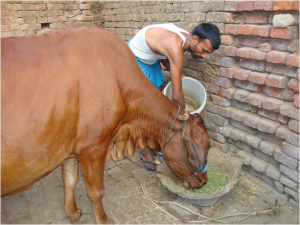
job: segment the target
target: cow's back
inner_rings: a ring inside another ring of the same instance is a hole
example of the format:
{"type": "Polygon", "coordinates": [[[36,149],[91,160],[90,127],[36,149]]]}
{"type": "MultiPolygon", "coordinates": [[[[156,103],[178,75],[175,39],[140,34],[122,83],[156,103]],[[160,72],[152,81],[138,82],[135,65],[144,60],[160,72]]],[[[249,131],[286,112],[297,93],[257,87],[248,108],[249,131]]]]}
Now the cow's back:
{"type": "Polygon", "coordinates": [[[23,189],[53,170],[62,163],[65,159],[74,155],[74,149],[82,139],[86,142],[90,139],[100,137],[110,139],[116,129],[120,119],[124,115],[125,107],[120,91],[120,85],[117,81],[118,68],[114,66],[115,60],[121,59],[118,65],[122,65],[122,57],[128,57],[128,49],[124,50],[126,45],[117,37],[99,29],[87,28],[78,28],[55,31],[44,34],[18,38],[8,38],[2,39],[1,60],[2,64],[1,71],[2,80],[1,89],[2,100],[1,105],[2,112],[1,117],[1,183],[2,195],[18,191],[23,189]],[[115,42],[115,49],[111,50],[112,42],[115,42]]]}

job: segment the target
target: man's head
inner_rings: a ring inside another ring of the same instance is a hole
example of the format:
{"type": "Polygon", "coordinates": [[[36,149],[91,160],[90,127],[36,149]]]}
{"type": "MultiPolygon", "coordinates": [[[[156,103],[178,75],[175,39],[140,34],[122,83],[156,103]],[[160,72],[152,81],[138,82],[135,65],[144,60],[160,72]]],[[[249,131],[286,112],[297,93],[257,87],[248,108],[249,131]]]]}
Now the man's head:
{"type": "Polygon", "coordinates": [[[193,30],[191,36],[192,36],[191,41],[190,50],[193,58],[197,59],[200,58],[205,58],[209,54],[207,53],[212,53],[214,50],[219,48],[220,44],[220,36],[219,29],[214,25],[210,23],[204,23],[197,25],[193,30]]]}

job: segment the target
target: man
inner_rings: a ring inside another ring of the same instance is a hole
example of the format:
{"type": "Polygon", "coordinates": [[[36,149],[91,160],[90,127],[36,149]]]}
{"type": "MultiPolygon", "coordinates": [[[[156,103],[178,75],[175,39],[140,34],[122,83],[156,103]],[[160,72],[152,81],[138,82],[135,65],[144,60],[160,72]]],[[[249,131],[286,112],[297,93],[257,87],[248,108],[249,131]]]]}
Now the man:
{"type": "MultiPolygon", "coordinates": [[[[208,23],[204,23],[200,24],[194,28],[191,34],[185,30],[176,26],[171,23],[166,24],[158,24],[146,26],[137,33],[128,43],[130,48],[134,54],[136,59],[142,70],[147,77],[160,91],[164,84],[164,77],[161,70],[160,61],[170,72],[172,87],[172,100],[183,109],[185,108],[184,98],[181,81],[181,74],[184,58],[184,54],[187,52],[191,52],[192,57],[195,59],[206,58],[208,54],[219,48],[220,42],[220,35],[219,30],[215,25],[208,23]]],[[[152,154],[155,154],[154,151],[147,146],[143,151],[142,157],[140,159],[145,168],[151,171],[156,171],[156,166],[152,154]]]]}

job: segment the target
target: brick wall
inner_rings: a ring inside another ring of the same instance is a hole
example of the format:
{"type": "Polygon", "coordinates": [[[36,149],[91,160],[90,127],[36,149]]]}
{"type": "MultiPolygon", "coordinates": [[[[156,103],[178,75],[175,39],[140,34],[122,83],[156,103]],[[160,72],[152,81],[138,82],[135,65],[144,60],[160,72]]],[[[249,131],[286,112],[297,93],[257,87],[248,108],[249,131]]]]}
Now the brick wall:
{"type": "Polygon", "coordinates": [[[266,1],[235,1],[169,2],[153,2],[106,2],[102,14],[105,19],[105,28],[117,34],[127,41],[141,28],[149,24],[167,22],[172,22],[185,29],[191,31],[194,26],[202,22],[211,22],[218,26],[221,32],[222,45],[219,50],[210,55],[205,61],[194,60],[188,55],[185,60],[183,72],[187,75],[199,79],[206,89],[208,94],[208,101],[202,114],[205,119],[213,146],[231,154],[246,159],[243,168],[261,179],[279,193],[281,198],[292,203],[299,202],[298,194],[299,190],[299,94],[299,68],[298,50],[299,46],[298,33],[299,7],[298,2],[266,1]],[[274,28],[272,21],[275,14],[290,14],[295,18],[296,22],[285,28],[274,28]]]}
{"type": "Polygon", "coordinates": [[[103,27],[104,23],[104,19],[101,13],[104,5],[99,2],[75,1],[50,1],[1,1],[1,36],[3,37],[22,36],[36,34],[46,31],[70,27],[88,26],[99,27],[103,27]]]}
{"type": "Polygon", "coordinates": [[[171,22],[189,31],[200,22],[211,22],[218,26],[221,33],[221,44],[220,48],[204,60],[195,60],[189,55],[185,57],[183,72],[188,76],[196,78],[203,84],[207,91],[208,99],[205,109],[201,114],[205,119],[213,146],[218,148],[227,153],[241,158],[245,160],[243,168],[262,180],[266,186],[274,189],[280,198],[294,205],[299,204],[299,41],[298,37],[299,29],[299,1],[235,1],[220,0],[216,1],[191,1],[185,2],[173,1],[103,1],[103,3],[86,1],[62,1],[58,2],[36,1],[29,2],[13,1],[1,2],[2,8],[2,36],[19,36],[39,33],[48,30],[73,26],[101,26],[121,37],[124,41],[128,41],[143,27],[149,24],[171,22]],[[278,14],[290,14],[296,21],[285,28],[273,27],[273,17],[278,14]]]}

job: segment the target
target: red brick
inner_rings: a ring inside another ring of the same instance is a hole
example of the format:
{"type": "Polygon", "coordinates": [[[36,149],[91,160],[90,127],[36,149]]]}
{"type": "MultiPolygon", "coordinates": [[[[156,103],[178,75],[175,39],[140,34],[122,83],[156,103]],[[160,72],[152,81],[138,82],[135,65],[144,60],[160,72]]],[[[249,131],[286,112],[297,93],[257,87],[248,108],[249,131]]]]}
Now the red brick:
{"type": "Polygon", "coordinates": [[[293,105],[297,108],[299,108],[299,94],[297,94],[294,96],[294,100],[293,105]]]}
{"type": "Polygon", "coordinates": [[[208,130],[208,132],[209,138],[222,143],[226,143],[227,142],[227,138],[220,134],[221,133],[214,132],[210,130],[208,130]]]}
{"type": "Polygon", "coordinates": [[[293,5],[293,1],[286,1],[278,0],[280,1],[275,1],[274,4],[273,9],[274,11],[281,10],[291,10],[293,5]]]}
{"type": "Polygon", "coordinates": [[[242,122],[244,121],[245,116],[246,116],[250,113],[248,112],[243,110],[237,109],[233,109],[235,110],[231,110],[231,114],[230,117],[235,120],[242,122]]]}
{"type": "Polygon", "coordinates": [[[239,1],[231,1],[231,0],[229,1],[225,0],[224,5],[224,11],[237,11],[238,9],[238,7],[239,1]]]}
{"type": "Polygon", "coordinates": [[[241,141],[245,142],[244,141],[248,133],[242,130],[235,128],[237,129],[232,130],[230,134],[230,138],[234,140],[241,141]]]}
{"type": "Polygon", "coordinates": [[[273,50],[268,53],[267,54],[266,58],[267,62],[276,63],[285,64],[287,59],[287,56],[291,53],[279,51],[273,50]]]}
{"type": "Polygon", "coordinates": [[[254,106],[247,103],[238,101],[234,99],[231,100],[231,105],[234,107],[247,111],[253,112],[257,112],[258,108],[257,106],[254,106]]]}
{"type": "Polygon", "coordinates": [[[229,123],[230,119],[224,118],[222,117],[217,114],[212,113],[208,112],[207,115],[208,120],[212,122],[221,126],[225,126],[229,123]]]}
{"type": "Polygon", "coordinates": [[[203,80],[203,73],[196,70],[192,70],[192,69],[185,68],[183,72],[184,72],[185,75],[201,80],[203,80]]]}
{"type": "Polygon", "coordinates": [[[276,98],[270,97],[268,97],[264,99],[262,103],[262,108],[272,111],[276,112],[280,112],[279,111],[280,106],[285,102],[282,100],[280,100],[276,98]]]}
{"type": "Polygon", "coordinates": [[[36,4],[35,6],[35,10],[40,11],[45,11],[46,9],[46,4],[36,4]]]}
{"type": "Polygon", "coordinates": [[[245,139],[245,143],[246,143],[251,146],[257,149],[260,147],[260,143],[264,140],[261,138],[257,137],[257,135],[248,134],[245,139]]]}
{"type": "Polygon", "coordinates": [[[233,75],[235,79],[244,80],[248,80],[248,77],[251,71],[249,70],[239,69],[241,70],[236,70],[233,75]]]}
{"type": "Polygon", "coordinates": [[[268,23],[268,12],[252,12],[250,13],[246,13],[246,23],[257,24],[257,23],[260,24],[264,24],[268,23]]]}
{"type": "Polygon", "coordinates": [[[298,80],[293,78],[289,81],[288,86],[288,87],[298,93],[299,93],[299,89],[300,85],[298,80]]]}
{"type": "Polygon", "coordinates": [[[234,37],[231,35],[221,35],[221,44],[226,45],[232,45],[235,41],[235,37],[234,37]]]}
{"type": "Polygon", "coordinates": [[[272,11],[274,3],[274,1],[255,1],[254,6],[254,10],[263,10],[272,11]]]}
{"type": "Polygon", "coordinates": [[[266,53],[260,51],[254,48],[246,47],[242,47],[237,50],[236,55],[239,57],[249,59],[247,58],[261,60],[265,60],[266,56],[266,53]]]}
{"type": "Polygon", "coordinates": [[[265,84],[265,81],[269,74],[267,73],[251,72],[248,77],[248,80],[251,82],[258,84],[265,84]]]}
{"type": "Polygon", "coordinates": [[[262,88],[262,92],[267,95],[270,96],[285,100],[289,101],[293,101],[293,98],[295,94],[295,92],[289,89],[281,89],[264,85],[262,88]]]}
{"type": "Polygon", "coordinates": [[[291,129],[293,131],[297,132],[299,135],[299,121],[297,120],[291,119],[288,124],[290,130],[291,129]]]}
{"type": "Polygon", "coordinates": [[[1,28],[1,32],[10,31],[12,28],[12,26],[10,25],[2,25],[1,28]]]}
{"type": "Polygon", "coordinates": [[[293,4],[293,8],[291,9],[299,11],[299,0],[294,0],[293,4]]]}
{"type": "Polygon", "coordinates": [[[266,63],[264,61],[260,61],[249,59],[241,59],[239,64],[240,66],[241,67],[247,69],[254,70],[262,72],[266,70],[266,63]]]}
{"type": "Polygon", "coordinates": [[[221,87],[225,88],[229,88],[233,87],[233,79],[226,78],[222,77],[221,77],[216,81],[215,85],[221,86],[221,87]]]}
{"type": "Polygon", "coordinates": [[[299,183],[299,170],[294,170],[287,167],[281,164],[279,168],[280,172],[281,172],[286,175],[286,176],[290,178],[298,183],[299,183]]]}
{"type": "Polygon", "coordinates": [[[287,56],[287,58],[286,65],[290,65],[292,66],[299,67],[299,54],[293,53],[295,54],[291,54],[287,56]]]}
{"type": "Polygon", "coordinates": [[[281,126],[281,124],[277,122],[264,118],[262,118],[258,121],[257,128],[258,130],[264,132],[270,133],[272,134],[276,132],[277,128],[281,126]]]}
{"type": "Polygon", "coordinates": [[[239,35],[251,35],[252,33],[252,29],[256,26],[254,25],[237,25],[237,29],[236,34],[239,35]]]}
{"type": "Polygon", "coordinates": [[[12,23],[12,18],[1,18],[1,25],[11,25],[12,23]]]}
{"type": "Polygon", "coordinates": [[[223,106],[225,107],[230,106],[230,100],[227,99],[219,96],[217,95],[211,94],[212,102],[217,105],[223,106]]]}
{"type": "Polygon", "coordinates": [[[272,45],[272,47],[274,50],[287,51],[295,52],[299,52],[299,41],[298,39],[296,40],[277,39],[276,39],[270,39],[269,42],[270,45],[272,45]]]}
{"type": "Polygon", "coordinates": [[[238,89],[234,87],[230,88],[223,88],[221,87],[219,91],[219,94],[223,97],[227,98],[228,99],[232,99],[232,97],[234,93],[234,92],[238,89]]]}
{"type": "Polygon", "coordinates": [[[233,66],[237,63],[237,59],[234,57],[223,57],[221,58],[221,62],[220,66],[227,67],[228,67],[228,68],[233,66]]]}
{"type": "Polygon", "coordinates": [[[260,25],[262,26],[257,26],[253,27],[252,31],[252,35],[257,36],[265,37],[269,37],[271,32],[272,25],[260,25]]]}
{"type": "Polygon", "coordinates": [[[205,106],[204,109],[208,111],[213,113],[217,113],[218,106],[209,101],[207,101],[205,106]]]}
{"type": "Polygon", "coordinates": [[[278,137],[284,140],[285,140],[291,144],[298,146],[299,146],[299,134],[296,133],[290,130],[287,125],[281,125],[276,131],[276,137],[278,137]]]}
{"type": "Polygon", "coordinates": [[[261,107],[261,106],[263,102],[267,97],[266,95],[259,93],[252,93],[247,97],[246,102],[248,103],[255,106],[261,107]]]}
{"type": "Polygon", "coordinates": [[[212,85],[209,83],[208,82],[206,87],[208,88],[206,90],[209,92],[216,94],[219,94],[219,87],[212,85]]]}
{"type": "Polygon", "coordinates": [[[90,9],[90,4],[88,3],[84,3],[86,4],[80,4],[80,9],[90,9]]]}
{"type": "Polygon", "coordinates": [[[266,56],[267,54],[256,49],[252,49],[251,51],[250,49],[250,59],[259,60],[265,60],[266,58],[266,56]]]}
{"type": "Polygon", "coordinates": [[[233,78],[233,75],[236,69],[235,67],[228,68],[222,67],[220,67],[220,75],[224,77],[231,78],[233,78]]]}
{"type": "Polygon", "coordinates": [[[251,48],[247,47],[241,47],[243,48],[239,48],[236,53],[237,56],[240,57],[245,58],[249,58],[250,56],[250,52],[251,48]]]}
{"type": "Polygon", "coordinates": [[[269,42],[269,39],[264,37],[247,36],[239,36],[238,39],[239,45],[243,46],[254,47],[259,47],[260,45],[264,43],[269,42]]]}
{"type": "Polygon", "coordinates": [[[256,129],[259,121],[261,118],[261,116],[254,114],[248,113],[250,114],[248,114],[244,117],[243,124],[245,125],[256,129]]]}
{"type": "Polygon", "coordinates": [[[293,103],[289,102],[285,102],[287,103],[282,104],[280,108],[280,110],[279,110],[282,115],[287,116],[294,119],[299,120],[299,109],[293,106],[293,103]]]}
{"type": "Polygon", "coordinates": [[[297,67],[287,66],[282,64],[278,64],[268,63],[266,65],[266,71],[271,73],[284,75],[286,76],[293,77],[297,77],[297,72],[298,68],[297,67]]]}
{"type": "Polygon", "coordinates": [[[298,69],[296,73],[296,78],[299,82],[300,73],[300,69],[298,69]]]}
{"type": "Polygon", "coordinates": [[[259,46],[259,50],[264,52],[268,52],[272,50],[272,46],[268,43],[264,43],[259,46]]]}
{"type": "Polygon", "coordinates": [[[289,156],[299,160],[299,148],[286,142],[283,142],[282,145],[282,152],[289,156]]]}
{"type": "Polygon", "coordinates": [[[17,12],[15,11],[2,11],[1,13],[1,17],[17,17],[17,12]]]}
{"type": "Polygon", "coordinates": [[[229,56],[236,56],[236,52],[238,48],[233,46],[230,46],[222,45],[219,47],[219,51],[224,55],[229,56]]]}
{"type": "Polygon", "coordinates": [[[292,15],[295,20],[294,25],[299,25],[299,12],[291,12],[290,14],[292,15]]]}
{"type": "Polygon", "coordinates": [[[261,92],[261,85],[256,84],[248,81],[249,80],[235,80],[234,83],[235,86],[241,88],[251,91],[256,92],[261,92]]]}
{"type": "Polygon", "coordinates": [[[294,26],[287,26],[289,27],[281,28],[277,28],[273,27],[271,28],[271,32],[270,37],[274,38],[289,39],[294,39],[298,38],[298,27],[294,26]]]}
{"type": "Polygon", "coordinates": [[[250,92],[245,90],[239,89],[238,90],[237,89],[233,95],[233,98],[242,102],[246,102],[247,97],[252,93],[250,92]]]}
{"type": "Polygon", "coordinates": [[[275,149],[279,149],[281,148],[277,145],[273,143],[269,142],[265,140],[263,140],[260,145],[259,148],[262,152],[268,155],[274,156],[272,155],[274,155],[274,151],[275,149]]]}
{"type": "Polygon", "coordinates": [[[236,35],[237,33],[238,25],[228,24],[226,24],[225,27],[224,34],[231,34],[236,35]]]}
{"type": "Polygon", "coordinates": [[[267,78],[265,82],[267,86],[275,87],[280,88],[286,88],[289,81],[289,78],[285,76],[278,75],[272,74],[270,74],[267,78]]]}
{"type": "Polygon", "coordinates": [[[280,114],[280,113],[275,112],[260,108],[258,111],[258,114],[262,116],[273,120],[277,122],[284,123],[282,124],[287,124],[289,122],[289,118],[280,114]]]}
{"type": "Polygon", "coordinates": [[[231,113],[231,110],[235,110],[236,109],[230,106],[228,107],[223,107],[219,106],[218,109],[218,114],[221,116],[226,117],[230,117],[231,113]]]}
{"type": "Polygon", "coordinates": [[[250,11],[254,10],[254,5],[255,1],[240,1],[238,5],[238,11],[250,11]]]}
{"type": "Polygon", "coordinates": [[[234,127],[229,124],[227,125],[224,127],[219,127],[219,133],[225,136],[226,137],[230,137],[231,130],[232,131],[236,128],[234,127]]]}
{"type": "Polygon", "coordinates": [[[82,10],[82,14],[89,16],[93,16],[94,14],[90,11],[92,10],[82,10]]]}

